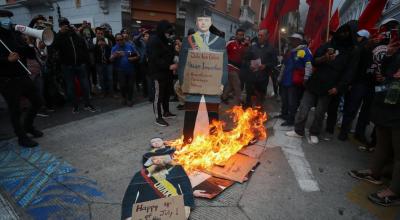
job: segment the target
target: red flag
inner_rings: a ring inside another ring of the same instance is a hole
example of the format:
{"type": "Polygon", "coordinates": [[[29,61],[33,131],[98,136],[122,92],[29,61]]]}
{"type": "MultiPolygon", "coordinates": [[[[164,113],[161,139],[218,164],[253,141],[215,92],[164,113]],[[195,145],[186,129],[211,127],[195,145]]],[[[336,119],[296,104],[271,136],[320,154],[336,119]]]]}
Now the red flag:
{"type": "Polygon", "coordinates": [[[267,14],[263,21],[260,24],[260,29],[267,29],[269,33],[269,41],[272,43],[277,42],[274,40],[276,37],[277,33],[274,32],[279,29],[277,26],[279,22],[279,18],[285,15],[291,11],[297,10],[299,6],[300,2],[299,0],[271,0],[269,4],[269,6],[267,14]]]}
{"type": "Polygon", "coordinates": [[[330,25],[330,29],[331,31],[335,31],[339,28],[340,22],[339,10],[337,8],[336,10],[332,17],[331,16],[330,25]]]}
{"type": "Polygon", "coordinates": [[[322,44],[323,42],[323,36],[325,36],[325,33],[322,25],[321,25],[313,39],[310,41],[309,48],[314,55],[316,51],[322,44]]]}
{"type": "Polygon", "coordinates": [[[367,6],[359,18],[358,27],[360,29],[372,29],[378,21],[382,13],[387,2],[387,0],[370,0],[367,6]]]}
{"type": "Polygon", "coordinates": [[[308,12],[306,24],[304,32],[307,37],[311,39],[316,35],[320,28],[320,26],[322,26],[326,28],[328,24],[328,21],[331,8],[328,7],[331,6],[332,8],[331,0],[308,0],[307,2],[312,4],[309,4],[309,12],[308,12]]]}

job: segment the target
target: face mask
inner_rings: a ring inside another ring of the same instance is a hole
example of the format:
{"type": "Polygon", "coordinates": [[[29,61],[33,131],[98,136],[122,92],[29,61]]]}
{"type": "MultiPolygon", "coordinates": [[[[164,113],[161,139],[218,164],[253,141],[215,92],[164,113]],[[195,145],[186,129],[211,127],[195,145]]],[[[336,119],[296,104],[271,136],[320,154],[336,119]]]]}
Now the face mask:
{"type": "Polygon", "coordinates": [[[12,23],[10,18],[8,17],[4,17],[0,18],[0,26],[5,29],[7,30],[11,30],[11,25],[12,23]]]}

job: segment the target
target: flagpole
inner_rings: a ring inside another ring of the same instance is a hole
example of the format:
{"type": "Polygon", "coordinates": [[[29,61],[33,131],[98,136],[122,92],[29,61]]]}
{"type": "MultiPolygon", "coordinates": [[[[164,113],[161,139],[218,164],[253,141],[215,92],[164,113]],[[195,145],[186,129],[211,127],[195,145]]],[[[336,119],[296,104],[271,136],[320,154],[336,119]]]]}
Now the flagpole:
{"type": "Polygon", "coordinates": [[[328,19],[327,31],[327,35],[326,39],[327,43],[329,41],[329,37],[330,27],[331,14],[332,0],[329,0],[328,13],[328,17],[327,21],[328,19]]]}

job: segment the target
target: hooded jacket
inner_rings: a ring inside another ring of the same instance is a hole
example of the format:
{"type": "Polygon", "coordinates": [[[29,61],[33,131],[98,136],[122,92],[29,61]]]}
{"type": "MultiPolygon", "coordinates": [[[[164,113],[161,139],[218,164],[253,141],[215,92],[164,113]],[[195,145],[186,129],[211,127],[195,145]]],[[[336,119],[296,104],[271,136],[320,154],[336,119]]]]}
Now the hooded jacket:
{"type": "Polygon", "coordinates": [[[54,48],[59,52],[59,59],[61,64],[68,65],[76,65],[85,64],[89,62],[89,54],[87,46],[84,40],[74,32],[72,30],[64,33],[59,32],[56,37],[54,44],[54,48]]]}
{"type": "Polygon", "coordinates": [[[316,69],[308,81],[306,85],[307,90],[319,96],[324,96],[328,95],[328,91],[333,88],[337,89],[339,93],[345,92],[353,78],[354,74],[357,69],[360,56],[360,49],[357,45],[356,35],[357,25],[353,23],[347,23],[339,28],[337,32],[334,35],[331,41],[321,46],[317,51],[315,55],[313,64],[316,69]],[[333,48],[336,54],[337,54],[335,60],[316,64],[315,59],[325,55],[329,48],[333,48]],[[351,35],[344,39],[340,39],[340,33],[344,31],[349,31],[351,35]]]}
{"type": "Polygon", "coordinates": [[[169,39],[166,38],[165,33],[169,32],[172,28],[172,25],[167,21],[160,21],[157,26],[156,34],[151,37],[149,41],[148,48],[148,53],[149,71],[150,77],[156,80],[166,80],[172,78],[172,72],[169,68],[171,64],[173,64],[174,53],[174,49],[173,42],[169,39]]]}

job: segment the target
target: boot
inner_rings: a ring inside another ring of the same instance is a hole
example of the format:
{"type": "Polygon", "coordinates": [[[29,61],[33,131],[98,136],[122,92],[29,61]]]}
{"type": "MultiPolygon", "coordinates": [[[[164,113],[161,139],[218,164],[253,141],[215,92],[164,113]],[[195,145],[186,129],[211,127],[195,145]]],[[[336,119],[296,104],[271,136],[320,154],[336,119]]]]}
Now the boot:
{"type": "Polygon", "coordinates": [[[18,140],[19,145],[26,148],[30,148],[37,147],[39,144],[28,137],[26,136],[22,136],[24,137],[19,137],[18,140]]]}

